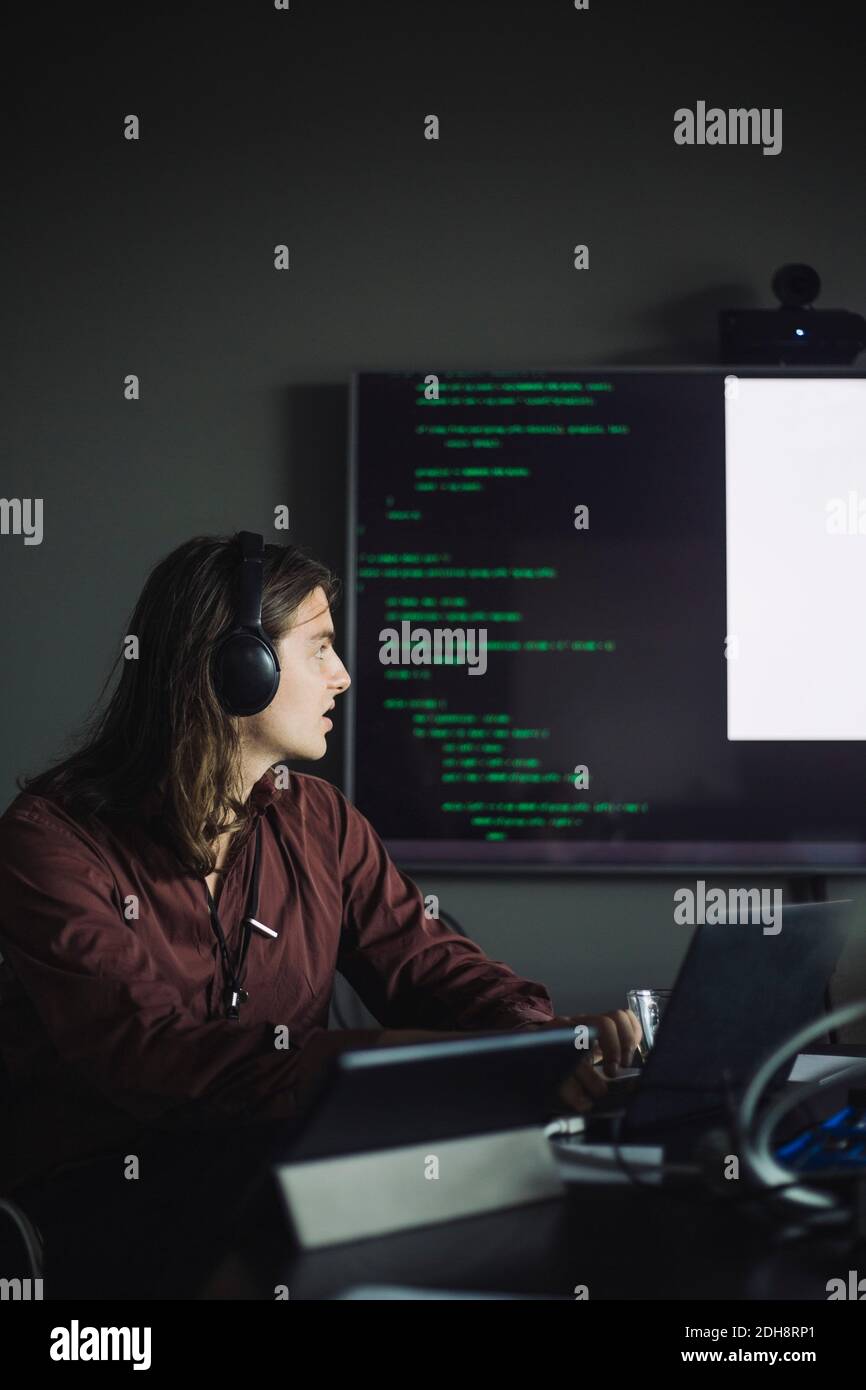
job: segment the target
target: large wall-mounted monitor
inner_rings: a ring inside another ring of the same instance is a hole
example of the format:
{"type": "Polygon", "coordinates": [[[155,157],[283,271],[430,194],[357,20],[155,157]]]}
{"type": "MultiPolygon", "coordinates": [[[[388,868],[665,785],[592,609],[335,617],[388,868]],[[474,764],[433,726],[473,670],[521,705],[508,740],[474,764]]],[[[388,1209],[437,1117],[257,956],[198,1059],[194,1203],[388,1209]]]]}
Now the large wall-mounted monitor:
{"type": "Polygon", "coordinates": [[[351,675],[345,788],[402,866],[649,871],[701,866],[866,871],[866,374],[836,369],[583,368],[527,373],[356,373],[352,382],[347,656],[351,675]]]}

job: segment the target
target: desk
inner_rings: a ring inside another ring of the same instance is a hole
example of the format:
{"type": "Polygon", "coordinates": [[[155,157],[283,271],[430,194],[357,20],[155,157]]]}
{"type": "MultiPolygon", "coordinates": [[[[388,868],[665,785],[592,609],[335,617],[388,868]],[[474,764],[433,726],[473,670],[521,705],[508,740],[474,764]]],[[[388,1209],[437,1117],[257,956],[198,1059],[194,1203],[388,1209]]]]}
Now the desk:
{"type": "Polygon", "coordinates": [[[309,1253],[293,1248],[282,1204],[268,1164],[268,1152],[285,1127],[271,1126],[161,1142],[142,1154],[142,1181],[124,1183],[120,1159],[113,1155],[62,1181],[53,1180],[18,1198],[48,1239],[45,1298],[275,1299],[275,1285],[286,1285],[291,1299],[330,1299],[356,1284],[390,1284],[574,1300],[575,1285],[587,1285],[590,1299],[669,1300],[826,1299],[826,1281],[856,1266],[866,1273],[866,1251],[840,1236],[778,1246],[771,1226],[693,1183],[641,1189],[619,1184],[580,1182],[560,1199],[309,1253]]]}
{"type": "MultiPolygon", "coordinates": [[[[292,1300],[333,1298],[355,1284],[386,1284],[575,1300],[575,1285],[587,1285],[590,1300],[721,1300],[826,1299],[826,1282],[850,1268],[851,1238],[837,1235],[794,1244],[774,1245],[772,1230],[746,1211],[694,1185],[643,1189],[615,1184],[582,1183],[570,1187],[565,1197],[507,1211],[311,1252],[286,1249],[285,1219],[274,1184],[260,1191],[245,1223],[250,1238],[229,1253],[200,1291],[200,1298],[275,1298],[275,1285],[285,1285],[292,1300]]],[[[860,1246],[860,1268],[866,1267],[866,1251],[860,1246]]]]}

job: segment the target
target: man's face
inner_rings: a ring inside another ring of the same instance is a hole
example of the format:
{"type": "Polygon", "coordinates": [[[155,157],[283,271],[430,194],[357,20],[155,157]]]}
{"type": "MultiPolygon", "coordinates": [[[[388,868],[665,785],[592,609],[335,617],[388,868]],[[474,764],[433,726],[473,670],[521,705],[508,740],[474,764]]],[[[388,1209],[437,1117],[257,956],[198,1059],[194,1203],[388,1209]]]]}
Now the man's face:
{"type": "Polygon", "coordinates": [[[262,713],[241,719],[241,727],[246,753],[255,760],[264,759],[269,767],[285,759],[321,759],[327,750],[326,737],[330,726],[325,713],[335,698],[349,687],[351,680],[333,645],[334,635],[332,619],[324,591],[319,587],[300,604],[291,632],[274,644],[281,667],[279,688],[271,704],[262,713]]]}

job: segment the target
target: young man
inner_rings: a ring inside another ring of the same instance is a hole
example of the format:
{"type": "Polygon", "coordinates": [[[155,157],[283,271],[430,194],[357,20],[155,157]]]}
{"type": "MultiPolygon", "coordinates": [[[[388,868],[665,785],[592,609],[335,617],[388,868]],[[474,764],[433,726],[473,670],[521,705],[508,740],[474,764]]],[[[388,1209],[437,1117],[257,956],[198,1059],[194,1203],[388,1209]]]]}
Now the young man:
{"type": "MultiPolygon", "coordinates": [[[[240,560],[236,542],[200,536],[177,548],[152,571],[129,623],[116,691],[72,756],[29,781],[0,820],[0,1056],[6,1076],[7,1118],[0,1154],[0,1193],[88,1157],[135,1154],[153,1135],[216,1134],[231,1127],[298,1120],[333,1050],[456,1033],[593,1021],[601,1030],[605,1064],[628,1063],[640,1035],[636,1018],[628,1012],[557,1020],[547,990],[488,957],[478,946],[425,914],[421,890],[393,864],[370,823],[332,783],[286,768],[286,760],[319,760],[350,677],[336,651],[330,607],[339,589],[333,574],[294,547],[265,546],[262,567],[262,624],[280,659],[279,685],[268,707],[248,717],[227,714],[215,684],[214,652],[235,621],[240,560]],[[382,1025],[382,1030],[327,1030],[335,970],[341,970],[382,1025]],[[242,920],[250,913],[261,925],[243,941],[242,920]]],[[[606,1086],[587,1060],[564,1097],[579,1108],[606,1086]]]]}

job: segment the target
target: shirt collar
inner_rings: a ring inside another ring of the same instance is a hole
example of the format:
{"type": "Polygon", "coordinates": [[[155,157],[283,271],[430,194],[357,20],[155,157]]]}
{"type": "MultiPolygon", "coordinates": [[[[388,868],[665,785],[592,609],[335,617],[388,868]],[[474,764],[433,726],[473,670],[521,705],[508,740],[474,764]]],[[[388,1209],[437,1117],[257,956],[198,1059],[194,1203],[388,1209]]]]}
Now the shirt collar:
{"type": "Polygon", "coordinates": [[[249,797],[249,806],[251,814],[256,817],[265,811],[274,801],[278,794],[278,789],[270,767],[253,787],[249,797]]]}

